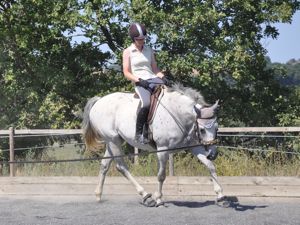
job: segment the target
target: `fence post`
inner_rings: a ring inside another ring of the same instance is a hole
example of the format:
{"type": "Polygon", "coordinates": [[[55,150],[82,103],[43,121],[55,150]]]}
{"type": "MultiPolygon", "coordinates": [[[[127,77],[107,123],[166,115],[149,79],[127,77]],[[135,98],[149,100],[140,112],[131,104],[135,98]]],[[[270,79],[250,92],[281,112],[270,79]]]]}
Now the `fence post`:
{"type": "Polygon", "coordinates": [[[138,155],[137,154],[139,153],[139,149],[135,147],[134,148],[134,155],[135,153],[134,158],[134,164],[137,165],[138,163],[138,155]]]}
{"type": "Polygon", "coordinates": [[[3,174],[3,165],[1,161],[0,163],[0,176],[4,175],[3,174]]]}
{"type": "Polygon", "coordinates": [[[174,176],[174,166],[173,153],[170,153],[169,156],[169,176],[174,176]]]}
{"type": "MultiPolygon", "coordinates": [[[[11,127],[9,129],[9,137],[10,153],[10,162],[13,162],[14,160],[14,132],[15,134],[14,129],[15,128],[11,127]]],[[[12,163],[10,163],[10,177],[14,177],[15,175],[14,164],[12,163]]]]}
{"type": "Polygon", "coordinates": [[[0,148],[0,176],[4,175],[3,174],[3,166],[2,159],[3,161],[2,156],[2,151],[0,148]]]}

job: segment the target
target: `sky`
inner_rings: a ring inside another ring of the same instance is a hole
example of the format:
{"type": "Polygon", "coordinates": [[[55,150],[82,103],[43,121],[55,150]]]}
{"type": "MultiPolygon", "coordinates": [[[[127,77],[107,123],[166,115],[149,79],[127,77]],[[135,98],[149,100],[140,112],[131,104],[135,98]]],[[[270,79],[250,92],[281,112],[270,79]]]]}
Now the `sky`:
{"type": "Polygon", "coordinates": [[[275,24],[276,28],[278,29],[279,35],[277,39],[273,39],[269,38],[262,41],[263,46],[267,49],[268,53],[266,54],[271,58],[271,62],[285,63],[291,59],[300,59],[300,11],[298,11],[294,14],[293,19],[291,24],[283,24],[281,23],[275,24]]]}

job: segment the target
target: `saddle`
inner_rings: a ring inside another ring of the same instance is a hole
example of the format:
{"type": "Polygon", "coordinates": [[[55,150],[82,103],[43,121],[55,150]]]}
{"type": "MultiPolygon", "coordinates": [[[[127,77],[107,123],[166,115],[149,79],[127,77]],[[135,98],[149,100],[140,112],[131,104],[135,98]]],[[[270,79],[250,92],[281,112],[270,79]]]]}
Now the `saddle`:
{"type": "Polygon", "coordinates": [[[163,92],[164,86],[162,85],[160,85],[156,87],[151,95],[150,100],[150,107],[148,115],[147,122],[149,124],[151,124],[153,119],[158,105],[158,101],[163,97],[163,92]]]}

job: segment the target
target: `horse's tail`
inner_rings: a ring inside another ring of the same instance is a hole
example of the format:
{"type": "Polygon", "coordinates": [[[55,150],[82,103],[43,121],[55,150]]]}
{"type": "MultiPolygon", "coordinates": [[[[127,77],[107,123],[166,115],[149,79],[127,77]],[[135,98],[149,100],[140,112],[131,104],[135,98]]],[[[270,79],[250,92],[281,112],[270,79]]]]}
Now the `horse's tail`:
{"type": "Polygon", "coordinates": [[[93,106],[93,105],[101,98],[96,96],[96,97],[89,99],[84,109],[82,125],[83,138],[84,138],[87,149],[90,149],[95,147],[99,144],[97,142],[100,138],[99,134],[97,132],[91,123],[89,113],[90,115],[90,111],[93,106]]]}

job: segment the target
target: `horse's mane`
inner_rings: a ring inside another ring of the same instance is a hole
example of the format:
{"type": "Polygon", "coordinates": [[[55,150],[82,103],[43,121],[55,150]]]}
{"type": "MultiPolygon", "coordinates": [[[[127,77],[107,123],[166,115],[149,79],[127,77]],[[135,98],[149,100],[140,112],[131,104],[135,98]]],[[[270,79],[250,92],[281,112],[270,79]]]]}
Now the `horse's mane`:
{"type": "Polygon", "coordinates": [[[200,92],[195,90],[195,89],[188,87],[186,87],[179,83],[176,83],[171,86],[173,87],[169,87],[168,90],[170,92],[176,92],[182,95],[188,96],[189,97],[197,103],[198,103],[204,106],[208,106],[210,104],[207,104],[204,98],[200,92]]]}

